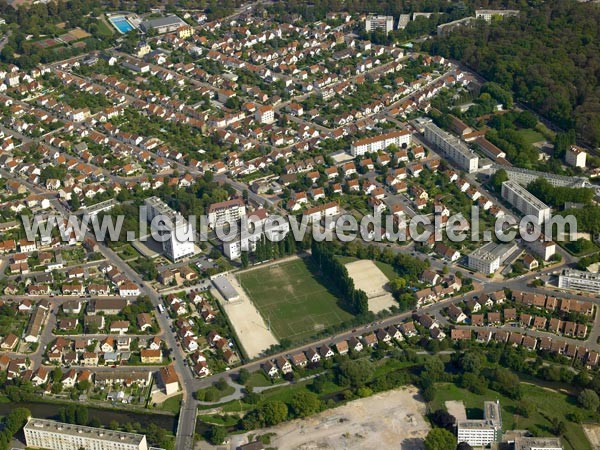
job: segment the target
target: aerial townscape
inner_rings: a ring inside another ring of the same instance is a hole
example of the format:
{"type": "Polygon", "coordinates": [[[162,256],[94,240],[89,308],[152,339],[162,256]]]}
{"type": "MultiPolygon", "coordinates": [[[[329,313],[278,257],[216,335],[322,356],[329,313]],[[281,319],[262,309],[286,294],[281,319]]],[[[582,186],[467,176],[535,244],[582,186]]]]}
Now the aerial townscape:
{"type": "Polygon", "coordinates": [[[570,0],[0,0],[0,449],[81,450],[388,450],[600,450],[600,1],[570,0]]]}

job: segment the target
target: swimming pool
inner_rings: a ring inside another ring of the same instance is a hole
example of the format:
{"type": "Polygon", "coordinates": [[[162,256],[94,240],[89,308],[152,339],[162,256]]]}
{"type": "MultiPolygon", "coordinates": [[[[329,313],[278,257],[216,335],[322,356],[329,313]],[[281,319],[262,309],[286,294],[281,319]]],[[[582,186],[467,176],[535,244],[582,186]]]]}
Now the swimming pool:
{"type": "Polygon", "coordinates": [[[134,30],[134,26],[130,23],[126,17],[120,16],[118,17],[113,17],[109,19],[110,21],[113,25],[120,33],[124,34],[130,31],[134,30]]]}

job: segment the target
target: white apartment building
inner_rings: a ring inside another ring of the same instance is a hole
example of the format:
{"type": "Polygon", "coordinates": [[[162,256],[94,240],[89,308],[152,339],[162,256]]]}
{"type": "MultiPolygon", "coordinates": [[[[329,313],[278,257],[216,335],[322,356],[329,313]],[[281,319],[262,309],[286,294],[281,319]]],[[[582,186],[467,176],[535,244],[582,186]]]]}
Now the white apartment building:
{"type": "Polygon", "coordinates": [[[396,145],[398,147],[407,147],[410,145],[412,136],[409,130],[402,130],[400,131],[396,131],[372,137],[360,139],[352,143],[351,148],[351,153],[354,157],[363,155],[366,153],[381,151],[392,145],[396,145]]]}
{"type": "Polygon", "coordinates": [[[49,420],[30,418],[23,429],[27,447],[54,450],[149,450],[145,435],[110,430],[62,423],[49,420]]]}
{"type": "Polygon", "coordinates": [[[552,186],[559,187],[585,187],[590,185],[589,180],[584,177],[571,177],[559,175],[515,167],[499,166],[494,166],[495,170],[504,169],[507,173],[508,179],[525,186],[539,178],[545,178],[552,186]]]}
{"type": "Polygon", "coordinates": [[[170,259],[175,262],[187,257],[193,256],[196,252],[194,231],[193,226],[189,224],[180,214],[174,211],[158,197],[151,197],[145,200],[145,204],[147,208],[147,220],[152,223],[153,219],[157,217],[162,218],[155,220],[155,226],[157,226],[156,221],[159,221],[161,225],[157,230],[161,235],[163,240],[162,245],[164,254],[170,259]]]}
{"type": "Polygon", "coordinates": [[[290,229],[289,223],[287,220],[283,222],[270,221],[263,219],[259,223],[255,223],[255,229],[256,231],[244,236],[238,236],[234,239],[227,242],[223,242],[223,247],[224,253],[229,259],[234,260],[241,257],[243,251],[252,251],[256,250],[256,244],[263,236],[271,242],[279,242],[286,236],[290,229]]]}
{"type": "Polygon", "coordinates": [[[600,273],[595,273],[567,268],[563,270],[559,277],[558,287],[560,288],[567,289],[590,292],[596,294],[600,294],[600,273]]]}
{"type": "Polygon", "coordinates": [[[366,31],[368,32],[379,29],[386,33],[386,34],[394,30],[394,20],[393,16],[375,15],[370,15],[366,18],[365,27],[366,31]]]}
{"type": "Polygon", "coordinates": [[[502,427],[501,412],[499,402],[487,401],[484,404],[484,418],[480,420],[465,420],[457,422],[457,434],[458,442],[465,442],[474,447],[483,447],[500,440],[502,431],[502,427]]]}
{"type": "Polygon", "coordinates": [[[496,17],[501,18],[512,16],[519,16],[519,10],[503,10],[485,9],[475,10],[475,15],[477,19],[482,19],[488,22],[491,22],[492,18],[496,17]]]}
{"type": "Polygon", "coordinates": [[[550,218],[551,214],[550,207],[544,203],[528,191],[524,187],[517,183],[509,180],[502,183],[501,197],[508,201],[511,205],[524,214],[534,216],[538,225],[541,224],[550,218]]]}
{"type": "Polygon", "coordinates": [[[340,211],[339,205],[334,202],[329,202],[329,203],[313,207],[304,212],[304,216],[306,216],[309,223],[319,221],[323,218],[337,215],[340,211]]]}
{"type": "Polygon", "coordinates": [[[441,129],[433,123],[428,123],[424,125],[424,134],[426,139],[440,149],[443,155],[455,163],[459,169],[471,173],[478,170],[479,158],[473,151],[469,149],[467,145],[458,138],[448,133],[441,129]]]}
{"type": "Polygon", "coordinates": [[[535,255],[541,258],[545,261],[548,261],[556,252],[556,243],[551,240],[547,240],[545,236],[542,235],[538,240],[531,242],[527,244],[528,246],[535,255]]]}
{"type": "Polygon", "coordinates": [[[214,229],[228,223],[236,222],[246,215],[246,209],[244,201],[240,198],[237,198],[227,201],[211,204],[208,211],[208,223],[210,228],[214,229]]]}
{"type": "Polygon", "coordinates": [[[587,154],[584,150],[579,147],[575,145],[571,145],[567,150],[565,155],[565,159],[566,163],[574,167],[586,168],[586,162],[587,154]]]}
{"type": "Polygon", "coordinates": [[[274,113],[274,109],[272,105],[265,105],[267,106],[262,106],[256,109],[255,115],[255,119],[260,123],[266,124],[270,124],[274,122],[275,117],[274,113]]]}
{"type": "Polygon", "coordinates": [[[496,272],[504,261],[516,250],[517,246],[516,244],[497,244],[493,242],[489,242],[468,255],[468,267],[471,269],[487,275],[490,275],[496,272]]]}

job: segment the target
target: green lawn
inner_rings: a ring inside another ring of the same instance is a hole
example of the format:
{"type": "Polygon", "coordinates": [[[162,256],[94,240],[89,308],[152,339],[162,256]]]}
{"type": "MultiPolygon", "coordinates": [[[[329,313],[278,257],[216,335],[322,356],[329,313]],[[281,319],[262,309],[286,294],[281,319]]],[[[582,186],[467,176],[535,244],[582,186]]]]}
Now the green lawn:
{"type": "Polygon", "coordinates": [[[379,261],[375,261],[376,266],[379,268],[390,281],[398,277],[398,276],[393,266],[384,262],[379,261]]]}
{"type": "Polygon", "coordinates": [[[175,396],[169,398],[162,403],[159,407],[160,410],[167,411],[171,412],[175,414],[179,413],[182,398],[183,394],[175,396]]]}
{"type": "Polygon", "coordinates": [[[239,277],[242,286],[267,322],[269,322],[276,337],[280,339],[289,339],[293,342],[301,341],[330,326],[339,324],[352,318],[351,314],[343,310],[339,305],[339,298],[335,292],[327,288],[328,282],[319,274],[311,261],[307,259],[292,261],[242,273],[239,277]]]}
{"type": "Polygon", "coordinates": [[[533,129],[521,129],[517,132],[523,137],[527,144],[531,145],[537,142],[544,141],[547,139],[539,132],[533,129]]]}
{"type": "Polygon", "coordinates": [[[556,391],[522,383],[523,400],[533,403],[537,410],[529,417],[523,417],[515,414],[515,406],[518,402],[508,398],[494,391],[489,390],[483,395],[474,394],[451,383],[440,383],[436,385],[435,396],[430,405],[431,410],[436,410],[444,407],[445,400],[462,400],[465,405],[469,418],[481,418],[484,400],[499,400],[502,408],[503,431],[514,429],[527,429],[531,431],[535,431],[541,435],[551,436],[551,426],[548,418],[559,417],[566,424],[566,432],[562,440],[566,450],[592,450],[580,424],[569,421],[566,417],[570,412],[580,411],[588,420],[592,417],[576,405],[576,401],[570,396],[556,391]]]}
{"type": "Polygon", "coordinates": [[[245,385],[253,388],[258,387],[270,386],[274,384],[261,369],[251,374],[250,378],[248,380],[245,385]]]}

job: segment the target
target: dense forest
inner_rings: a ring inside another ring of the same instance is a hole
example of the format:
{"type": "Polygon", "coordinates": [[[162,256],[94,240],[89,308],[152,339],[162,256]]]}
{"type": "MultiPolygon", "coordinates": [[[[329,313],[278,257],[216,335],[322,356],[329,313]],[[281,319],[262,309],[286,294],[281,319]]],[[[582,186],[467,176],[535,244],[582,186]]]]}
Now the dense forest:
{"type": "Polygon", "coordinates": [[[597,5],[561,0],[551,0],[536,3],[535,8],[529,8],[519,18],[496,21],[489,25],[481,23],[473,27],[463,28],[444,38],[436,38],[424,44],[424,49],[429,51],[459,60],[486,78],[514,91],[516,99],[524,103],[556,123],[565,130],[575,129],[580,140],[594,146],[600,145],[600,9],[597,5]]]}

